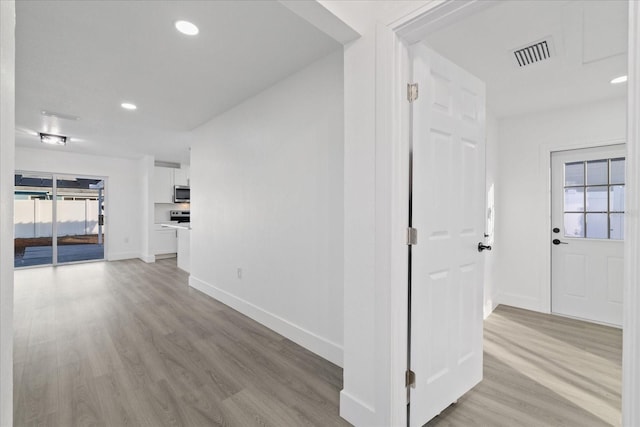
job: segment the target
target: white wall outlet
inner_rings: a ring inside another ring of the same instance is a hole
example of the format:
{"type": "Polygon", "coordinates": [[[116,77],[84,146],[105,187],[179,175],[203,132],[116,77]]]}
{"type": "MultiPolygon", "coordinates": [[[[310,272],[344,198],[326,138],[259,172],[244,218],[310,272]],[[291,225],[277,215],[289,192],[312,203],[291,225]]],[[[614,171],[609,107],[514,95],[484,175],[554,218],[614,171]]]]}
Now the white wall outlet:
{"type": "Polygon", "coordinates": [[[242,268],[237,268],[237,277],[238,279],[242,279],[242,275],[243,273],[242,268]]]}

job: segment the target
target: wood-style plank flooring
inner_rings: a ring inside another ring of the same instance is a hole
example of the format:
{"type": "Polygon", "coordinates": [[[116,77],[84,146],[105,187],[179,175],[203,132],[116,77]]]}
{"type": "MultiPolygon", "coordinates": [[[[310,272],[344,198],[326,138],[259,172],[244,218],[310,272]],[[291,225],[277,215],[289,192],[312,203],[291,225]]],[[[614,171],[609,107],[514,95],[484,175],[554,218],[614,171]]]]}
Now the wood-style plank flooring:
{"type": "Polygon", "coordinates": [[[41,268],[17,271],[15,277],[14,420],[16,426],[255,426],[349,426],[338,414],[339,394],[343,384],[341,369],[207,296],[187,287],[187,275],[176,268],[174,259],[148,264],[135,260],[41,268]]]}
{"type": "Polygon", "coordinates": [[[622,335],[619,329],[503,306],[499,306],[486,320],[484,326],[484,380],[426,426],[567,426],[583,427],[621,425],[621,361],[622,335]]]}
{"type": "MultiPolygon", "coordinates": [[[[338,416],[339,391],[342,387],[342,370],[268,329],[186,285],[187,275],[175,267],[175,258],[148,264],[136,260],[20,270],[15,275],[14,419],[16,426],[282,426],[334,426],[349,425],[338,416]]],[[[501,306],[485,322],[484,381],[427,425],[439,426],[581,426],[620,425],[621,355],[621,333],[617,329],[501,306]]]]}

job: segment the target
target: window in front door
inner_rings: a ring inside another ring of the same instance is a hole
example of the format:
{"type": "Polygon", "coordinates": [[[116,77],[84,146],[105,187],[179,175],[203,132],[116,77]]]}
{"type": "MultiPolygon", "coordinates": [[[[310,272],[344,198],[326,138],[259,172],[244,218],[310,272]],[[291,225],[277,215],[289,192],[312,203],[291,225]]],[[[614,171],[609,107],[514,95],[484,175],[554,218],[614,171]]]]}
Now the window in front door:
{"type": "Polygon", "coordinates": [[[624,235],[625,158],[613,158],[587,161],[564,163],[564,223],[565,237],[580,238],[622,240],[624,235]]]}

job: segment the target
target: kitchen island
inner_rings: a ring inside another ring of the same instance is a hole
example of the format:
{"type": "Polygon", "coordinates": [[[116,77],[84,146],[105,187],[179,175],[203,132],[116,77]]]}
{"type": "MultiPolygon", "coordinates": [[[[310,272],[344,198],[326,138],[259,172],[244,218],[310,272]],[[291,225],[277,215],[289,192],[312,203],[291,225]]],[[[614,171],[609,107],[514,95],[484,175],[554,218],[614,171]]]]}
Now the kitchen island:
{"type": "Polygon", "coordinates": [[[176,229],[177,233],[177,267],[187,272],[190,272],[190,236],[191,228],[190,223],[164,223],[161,227],[176,229]]]}

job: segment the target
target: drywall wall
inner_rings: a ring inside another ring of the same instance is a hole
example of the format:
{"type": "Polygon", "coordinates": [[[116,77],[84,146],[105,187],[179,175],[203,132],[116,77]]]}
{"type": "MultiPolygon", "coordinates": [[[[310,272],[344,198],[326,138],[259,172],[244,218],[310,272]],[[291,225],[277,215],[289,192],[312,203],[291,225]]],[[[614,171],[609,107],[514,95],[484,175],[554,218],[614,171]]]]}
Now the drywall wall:
{"type": "Polygon", "coordinates": [[[304,69],[194,130],[191,153],[191,268],[190,285],[208,294],[337,364],[342,364],[343,292],[343,114],[342,52],[336,52],[304,69]]]}
{"type": "Polygon", "coordinates": [[[0,1],[0,426],[8,427],[13,425],[13,186],[15,134],[15,2],[12,0],[0,1]]]}
{"type": "Polygon", "coordinates": [[[626,131],[626,108],[625,99],[613,99],[601,102],[503,119],[499,123],[499,149],[498,160],[499,178],[496,184],[496,275],[499,303],[545,312],[549,311],[550,272],[549,267],[549,235],[548,225],[549,211],[548,171],[549,152],[586,145],[604,145],[608,143],[625,141],[626,131]]]}
{"type": "Polygon", "coordinates": [[[148,263],[155,262],[155,257],[151,245],[151,240],[153,233],[152,229],[154,221],[153,182],[154,157],[150,155],[145,155],[139,160],[137,169],[139,182],[142,188],[139,203],[139,211],[142,216],[141,222],[140,247],[140,259],[148,263]]]}
{"type": "Polygon", "coordinates": [[[115,260],[142,257],[143,214],[140,201],[143,196],[143,184],[140,180],[139,171],[140,161],[136,160],[120,158],[88,155],[66,152],[61,147],[59,151],[16,147],[15,169],[22,171],[47,172],[105,177],[107,181],[105,192],[105,232],[106,256],[108,260],[115,260]]]}
{"type": "Polygon", "coordinates": [[[397,113],[409,105],[401,102],[395,81],[399,63],[407,59],[396,56],[394,35],[389,26],[393,22],[407,22],[417,10],[425,11],[437,6],[439,2],[423,1],[403,1],[391,2],[371,1],[353,2],[320,0],[321,4],[362,36],[344,47],[345,147],[344,170],[345,187],[344,242],[344,362],[343,389],[340,396],[340,415],[354,425],[373,426],[406,425],[406,391],[404,376],[407,366],[406,347],[407,290],[402,286],[407,276],[407,253],[404,239],[408,206],[408,136],[397,134],[397,113]]]}

